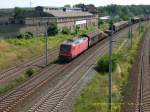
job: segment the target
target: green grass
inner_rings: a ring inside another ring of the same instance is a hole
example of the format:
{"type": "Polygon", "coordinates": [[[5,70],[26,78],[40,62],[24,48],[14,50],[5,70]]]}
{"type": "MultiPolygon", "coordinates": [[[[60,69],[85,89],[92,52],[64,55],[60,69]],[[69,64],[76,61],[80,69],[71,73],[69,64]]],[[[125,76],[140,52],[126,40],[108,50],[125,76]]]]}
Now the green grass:
{"type": "Polygon", "coordinates": [[[36,70],[34,70],[30,68],[27,70],[21,75],[12,80],[11,79],[8,83],[0,85],[0,94],[6,93],[8,91],[19,85],[25,81],[27,80],[34,75],[35,71],[36,70]]]}
{"type": "MultiPolygon", "coordinates": [[[[25,61],[25,60],[29,59],[34,56],[40,55],[44,52],[45,42],[45,38],[43,37],[33,37],[35,38],[27,39],[24,38],[20,39],[15,38],[5,39],[0,39],[0,71],[9,67],[16,63],[25,61]]],[[[63,35],[65,34],[59,34],[55,36],[50,36],[48,39],[48,48],[51,49],[58,46],[61,42],[67,39],[72,38],[85,32],[93,31],[96,29],[91,27],[87,29],[80,29],[80,31],[76,34],[72,35],[72,34],[63,35]]]]}
{"type": "MultiPolygon", "coordinates": [[[[139,35],[138,29],[134,32],[133,33],[133,39],[134,39],[132,48],[130,48],[130,46],[126,44],[124,47],[117,52],[119,54],[120,58],[118,58],[117,63],[117,67],[116,71],[113,72],[112,78],[113,82],[112,89],[112,103],[113,101],[112,107],[112,111],[115,112],[121,112],[121,107],[123,103],[123,96],[126,92],[126,88],[128,81],[128,79],[129,71],[134,61],[137,51],[139,43],[140,42],[142,38],[144,33],[141,33],[141,35],[139,35]]],[[[81,95],[77,97],[72,108],[72,112],[107,112],[108,100],[108,73],[97,73],[93,78],[93,79],[89,81],[86,87],[82,90],[81,95]]],[[[120,39],[120,45],[119,43],[114,46],[113,50],[114,54],[120,47],[122,43],[127,37],[125,38],[120,39]]],[[[145,29],[147,29],[150,25],[150,24],[147,24],[145,29]]]]}

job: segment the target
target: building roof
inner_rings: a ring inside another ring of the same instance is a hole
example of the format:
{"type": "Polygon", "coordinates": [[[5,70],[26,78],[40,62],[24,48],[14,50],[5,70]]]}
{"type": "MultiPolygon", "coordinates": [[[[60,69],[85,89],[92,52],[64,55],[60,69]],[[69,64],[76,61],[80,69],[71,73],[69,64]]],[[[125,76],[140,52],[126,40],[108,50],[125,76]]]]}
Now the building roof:
{"type": "Polygon", "coordinates": [[[29,12],[24,12],[20,14],[16,15],[16,17],[21,17],[25,18],[32,17],[55,17],[53,15],[45,12],[41,12],[33,11],[27,11],[29,12]]]}
{"type": "Polygon", "coordinates": [[[113,24],[115,25],[113,26],[117,26],[116,27],[123,24],[128,24],[128,21],[121,21],[113,24]]]}
{"type": "Polygon", "coordinates": [[[110,16],[103,16],[105,17],[100,17],[100,20],[109,20],[110,18],[110,16]]]}
{"type": "Polygon", "coordinates": [[[88,12],[70,12],[56,11],[49,11],[46,13],[48,13],[56,17],[78,17],[87,16],[91,16],[94,15],[88,12]]]}
{"type": "MultiPolygon", "coordinates": [[[[66,10],[60,9],[62,10],[45,10],[41,9],[44,7],[39,7],[41,6],[35,8],[35,10],[27,11],[26,11],[20,14],[16,15],[16,17],[26,17],[24,18],[29,17],[54,17],[58,18],[67,17],[81,17],[88,16],[92,16],[93,14],[88,12],[76,11],[78,9],[79,11],[79,8],[73,8],[75,9],[71,8],[70,9],[70,10],[72,9],[73,11],[66,11],[69,10],[69,8],[66,10]]],[[[50,8],[54,8],[52,7],[47,7],[50,8]]],[[[45,6],[44,8],[46,8],[45,6]]]]}

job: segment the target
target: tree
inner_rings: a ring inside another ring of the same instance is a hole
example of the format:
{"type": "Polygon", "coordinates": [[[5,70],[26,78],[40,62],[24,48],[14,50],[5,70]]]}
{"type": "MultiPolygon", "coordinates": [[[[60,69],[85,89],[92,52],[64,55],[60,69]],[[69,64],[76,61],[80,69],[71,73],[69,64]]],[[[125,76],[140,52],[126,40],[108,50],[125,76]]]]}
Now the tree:
{"type": "Polygon", "coordinates": [[[25,8],[15,7],[13,11],[14,11],[14,16],[17,16],[21,14],[28,13],[29,13],[35,9],[31,8],[25,8]]]}
{"type": "Polygon", "coordinates": [[[80,3],[73,6],[74,7],[81,8],[83,12],[84,11],[87,11],[87,8],[85,4],[80,3]]]}
{"type": "Polygon", "coordinates": [[[121,5],[117,5],[114,4],[106,6],[102,7],[98,7],[98,9],[97,7],[99,15],[108,15],[115,16],[119,16],[125,20],[127,20],[128,17],[143,15],[150,15],[150,5],[127,5],[125,6],[121,5]]]}
{"type": "Polygon", "coordinates": [[[75,29],[76,34],[79,32],[80,28],[81,27],[77,25],[75,29]]]}
{"type": "Polygon", "coordinates": [[[91,13],[96,14],[97,12],[97,8],[92,4],[88,4],[90,5],[86,5],[86,10],[91,13]]]}
{"type": "Polygon", "coordinates": [[[62,31],[63,34],[69,34],[71,32],[69,28],[65,27],[64,27],[62,31]]]}
{"type": "Polygon", "coordinates": [[[127,17],[129,16],[124,13],[120,13],[119,15],[121,19],[122,18],[124,20],[128,20],[129,18],[127,17]]]}
{"type": "Polygon", "coordinates": [[[14,11],[15,16],[20,14],[22,11],[22,9],[18,7],[16,7],[15,6],[14,11]]]}
{"type": "Polygon", "coordinates": [[[48,28],[47,30],[48,36],[53,36],[57,34],[58,33],[58,29],[56,24],[52,23],[51,23],[48,28]]]}

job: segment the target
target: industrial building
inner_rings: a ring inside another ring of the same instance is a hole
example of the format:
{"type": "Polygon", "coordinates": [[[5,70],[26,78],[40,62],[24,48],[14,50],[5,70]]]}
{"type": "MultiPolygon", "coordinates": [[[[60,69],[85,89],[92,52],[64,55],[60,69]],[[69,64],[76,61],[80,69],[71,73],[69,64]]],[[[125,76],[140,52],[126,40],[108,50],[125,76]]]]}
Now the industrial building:
{"type": "Polygon", "coordinates": [[[54,7],[45,7],[37,6],[34,11],[31,11],[23,13],[19,15],[15,16],[15,24],[22,24],[32,26],[37,26],[41,25],[42,26],[47,25],[51,23],[56,23],[57,26],[59,30],[61,30],[65,27],[68,27],[70,29],[74,29],[77,25],[82,28],[82,27],[95,26],[97,27],[98,23],[98,15],[87,12],[83,12],[80,8],[72,8],[54,7]]]}
{"type": "MultiPolygon", "coordinates": [[[[25,33],[26,32],[30,32],[34,34],[35,35],[39,35],[45,33],[45,32],[50,24],[51,26],[51,23],[55,23],[56,24],[59,31],[62,31],[62,29],[67,27],[68,28],[72,30],[73,30],[78,26],[81,28],[93,26],[98,27],[98,19],[99,19],[98,15],[90,13],[91,12],[85,11],[84,11],[80,8],[73,8],[55,7],[47,7],[37,6],[39,7],[32,8],[32,10],[25,11],[6,19],[4,18],[3,17],[1,21],[0,19],[0,24],[4,24],[6,26],[3,26],[3,30],[8,29],[13,29],[13,31],[9,31],[9,33],[5,34],[7,36],[11,36],[10,37],[25,33]]],[[[3,36],[4,34],[0,34],[0,36],[3,36]]]]}

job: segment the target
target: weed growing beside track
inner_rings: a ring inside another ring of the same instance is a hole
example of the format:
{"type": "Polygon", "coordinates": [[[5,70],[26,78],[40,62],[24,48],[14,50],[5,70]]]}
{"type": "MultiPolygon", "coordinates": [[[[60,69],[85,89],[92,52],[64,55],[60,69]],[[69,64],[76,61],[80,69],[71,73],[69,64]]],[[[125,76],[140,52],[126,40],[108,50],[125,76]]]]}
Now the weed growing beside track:
{"type": "MultiPolygon", "coordinates": [[[[132,48],[130,48],[130,44],[124,41],[128,38],[122,38],[119,43],[115,43],[113,50],[113,52],[117,54],[119,57],[117,60],[117,67],[116,71],[113,72],[112,77],[113,81],[112,90],[112,99],[113,97],[112,104],[112,108],[113,112],[121,112],[121,108],[123,104],[123,98],[125,93],[127,92],[126,89],[128,82],[128,75],[131,67],[133,63],[136,56],[136,54],[138,50],[138,46],[143,36],[144,32],[139,35],[139,33],[137,29],[134,33],[133,31],[133,43],[132,48]]],[[[97,73],[93,78],[82,91],[80,96],[77,97],[74,103],[72,110],[72,112],[107,112],[108,100],[108,73],[97,73]]],[[[146,31],[150,25],[148,23],[145,27],[146,28],[142,31],[146,31]]]]}

